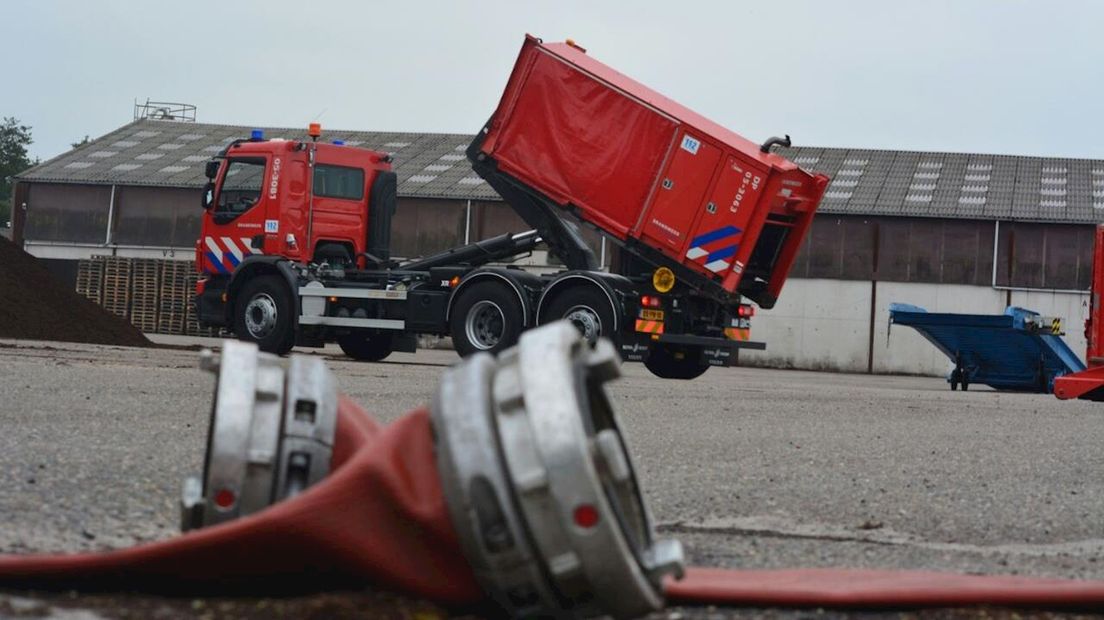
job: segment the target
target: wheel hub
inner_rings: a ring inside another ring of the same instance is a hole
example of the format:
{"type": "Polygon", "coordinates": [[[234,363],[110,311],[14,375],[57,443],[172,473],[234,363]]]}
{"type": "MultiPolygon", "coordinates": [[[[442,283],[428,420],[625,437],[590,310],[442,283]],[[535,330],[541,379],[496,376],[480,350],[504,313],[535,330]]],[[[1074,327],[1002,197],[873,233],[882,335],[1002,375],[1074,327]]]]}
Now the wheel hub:
{"type": "Polygon", "coordinates": [[[500,306],[489,300],[481,300],[472,306],[465,319],[465,329],[468,340],[472,345],[481,350],[489,350],[499,343],[505,330],[506,324],[504,313],[500,306]]]}
{"type": "Polygon", "coordinates": [[[262,339],[272,333],[276,326],[278,315],[277,305],[272,297],[266,293],[260,293],[252,298],[246,306],[244,316],[246,328],[253,338],[262,339]]]}
{"type": "Polygon", "coordinates": [[[595,310],[587,306],[574,306],[562,317],[572,323],[575,327],[591,345],[594,345],[602,334],[602,323],[600,318],[595,310]]]}

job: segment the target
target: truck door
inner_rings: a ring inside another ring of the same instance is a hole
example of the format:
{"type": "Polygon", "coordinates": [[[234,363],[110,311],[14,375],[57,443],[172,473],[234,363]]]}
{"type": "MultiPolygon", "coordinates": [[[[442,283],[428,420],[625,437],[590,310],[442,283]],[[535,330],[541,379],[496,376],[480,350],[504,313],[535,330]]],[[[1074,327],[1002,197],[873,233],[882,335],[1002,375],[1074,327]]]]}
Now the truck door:
{"type": "Polygon", "coordinates": [[[700,140],[690,132],[680,130],[670,159],[662,174],[652,203],[644,219],[642,236],[654,241],[656,245],[674,258],[679,259],[688,239],[688,235],[699,206],[703,203],[711,179],[716,169],[721,153],[720,149],[700,140]]]}
{"type": "Polygon", "coordinates": [[[264,189],[268,163],[265,157],[230,158],[222,175],[222,182],[209,216],[205,221],[203,232],[203,270],[208,273],[219,274],[230,274],[244,258],[258,251],[252,247],[252,238],[263,234],[269,199],[264,189]]]}

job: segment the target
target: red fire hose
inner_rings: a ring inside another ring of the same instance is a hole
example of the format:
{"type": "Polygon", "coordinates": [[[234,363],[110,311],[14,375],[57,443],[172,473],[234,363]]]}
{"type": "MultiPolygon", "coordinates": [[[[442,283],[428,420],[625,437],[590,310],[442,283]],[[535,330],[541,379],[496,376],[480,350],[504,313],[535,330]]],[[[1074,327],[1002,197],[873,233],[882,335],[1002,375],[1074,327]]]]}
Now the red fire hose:
{"type": "MultiPolygon", "coordinates": [[[[290,593],[372,584],[456,606],[480,602],[488,596],[480,585],[495,584],[490,596],[509,610],[535,610],[550,600],[572,605],[576,614],[597,610],[625,617],[662,603],[648,585],[681,570],[681,550],[650,539],[646,511],[631,507],[638,489],[613,417],[606,415],[599,384],[616,375],[615,353],[606,344],[593,351],[576,345],[577,333],[568,326],[560,331],[542,327],[523,336],[521,352],[496,360],[484,355],[447,372],[433,410],[420,409],[383,428],[347,397],[329,401],[336,418],[329,474],[293,497],[234,520],[192,531],[173,539],[110,552],[74,555],[0,556],[0,588],[94,591],[136,591],[164,594],[290,593]],[[557,373],[590,389],[584,424],[557,426],[558,419],[540,416],[564,405],[562,385],[546,380],[557,373]],[[486,461],[464,448],[492,431],[477,414],[482,405],[502,422],[495,433],[517,445],[486,461]],[[509,520],[501,511],[502,482],[490,468],[508,460],[519,508],[509,520]],[[580,463],[579,475],[600,471],[600,497],[584,496],[585,485],[556,486],[580,463]],[[622,538],[594,547],[604,521],[616,522],[635,546],[628,550],[622,538]],[[628,559],[629,581],[617,581],[604,562],[616,554],[628,559]],[[575,427],[588,433],[559,444],[527,433],[533,427],[562,438],[575,427]],[[528,520],[533,546],[518,545],[521,531],[512,520],[522,513],[537,518],[528,520]],[[568,497],[566,525],[550,519],[562,498],[568,497]],[[576,534],[592,545],[557,546],[576,534]],[[557,470],[540,470],[538,456],[558,463],[557,470]],[[583,447],[581,460],[569,458],[574,443],[583,447]],[[630,591],[650,600],[620,601],[630,591]],[[548,549],[561,550],[537,570],[538,561],[549,558],[548,549]],[[543,346],[524,349],[526,338],[543,346]]],[[[667,601],[680,604],[806,607],[936,607],[981,605],[1104,609],[1104,582],[924,572],[830,569],[740,570],[689,568],[682,579],[662,581],[667,601]]],[[[297,390],[316,371],[293,359],[297,390]]],[[[298,408],[303,391],[286,401],[298,408]]],[[[243,355],[232,367],[240,368],[249,358],[243,355]]]]}
{"type": "Polygon", "coordinates": [[[273,592],[316,589],[341,584],[373,583],[448,603],[470,603],[483,597],[459,548],[447,514],[436,469],[428,413],[424,410],[415,411],[382,429],[354,402],[341,398],[331,475],[292,500],[281,502],[257,514],[167,540],[106,553],[0,557],[0,586],[33,589],[128,590],[170,594],[193,594],[234,591],[273,592]]]}
{"type": "MultiPolygon", "coordinates": [[[[275,505],[256,515],[168,540],[111,552],[92,554],[0,557],[0,585],[6,588],[139,591],[172,594],[321,588],[342,584],[371,583],[450,604],[476,603],[483,596],[462,554],[449,521],[434,460],[428,412],[417,410],[382,429],[358,406],[344,397],[340,404],[332,474],[326,480],[293,499],[275,505]]],[[[1104,582],[1001,576],[977,576],[927,572],[827,569],[737,570],[690,567],[683,580],[667,582],[666,591],[670,603],[769,606],[868,607],[933,607],[982,605],[1092,608],[1104,606],[1104,582]]]]}

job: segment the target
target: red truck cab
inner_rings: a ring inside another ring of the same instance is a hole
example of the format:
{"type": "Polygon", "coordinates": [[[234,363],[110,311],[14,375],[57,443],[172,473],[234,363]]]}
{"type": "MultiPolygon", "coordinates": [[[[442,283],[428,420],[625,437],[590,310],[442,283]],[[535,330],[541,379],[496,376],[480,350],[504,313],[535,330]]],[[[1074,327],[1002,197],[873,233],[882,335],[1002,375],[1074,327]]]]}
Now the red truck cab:
{"type": "Polygon", "coordinates": [[[265,140],[261,131],[254,130],[251,139],[233,141],[207,165],[206,174],[209,180],[203,194],[204,217],[196,244],[196,311],[201,324],[233,328],[233,283],[248,281],[250,270],[272,273],[264,267],[283,259],[297,264],[322,263],[361,268],[384,265],[390,258],[390,225],[396,202],[397,182],[389,154],[316,141],[319,128],[311,127],[312,141],[265,140]]]}
{"type": "Polygon", "coordinates": [[[245,258],[255,254],[280,256],[300,263],[317,259],[359,264],[362,268],[369,254],[387,260],[384,239],[389,239],[390,219],[394,207],[395,183],[388,154],[340,145],[283,140],[263,140],[255,131],[253,140],[230,143],[209,171],[214,173],[204,195],[205,215],[196,248],[196,263],[202,275],[229,276],[245,258]],[[375,208],[373,196],[388,204],[375,208]]]}

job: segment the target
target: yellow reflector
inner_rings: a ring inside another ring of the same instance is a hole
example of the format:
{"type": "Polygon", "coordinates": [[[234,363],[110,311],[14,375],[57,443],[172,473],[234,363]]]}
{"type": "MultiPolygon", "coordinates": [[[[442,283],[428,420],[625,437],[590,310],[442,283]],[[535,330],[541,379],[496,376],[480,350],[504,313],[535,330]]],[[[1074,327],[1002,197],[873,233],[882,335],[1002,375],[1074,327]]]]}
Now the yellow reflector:
{"type": "Polygon", "coordinates": [[[672,270],[667,267],[659,267],[653,274],[652,283],[656,291],[662,293],[667,293],[674,287],[676,280],[675,276],[672,270]]]}

